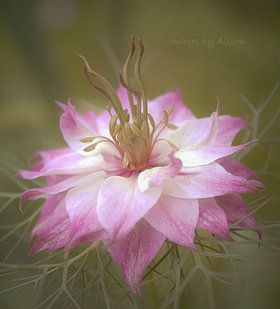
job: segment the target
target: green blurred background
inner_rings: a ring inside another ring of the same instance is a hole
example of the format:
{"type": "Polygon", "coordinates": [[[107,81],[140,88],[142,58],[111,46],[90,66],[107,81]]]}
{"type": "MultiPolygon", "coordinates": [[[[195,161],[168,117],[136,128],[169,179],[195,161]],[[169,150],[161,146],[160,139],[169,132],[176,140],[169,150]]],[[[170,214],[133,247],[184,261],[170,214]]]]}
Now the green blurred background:
{"type": "MultiPolygon", "coordinates": [[[[242,93],[256,108],[264,101],[274,88],[275,92],[260,118],[257,136],[267,128],[261,140],[261,145],[247,156],[244,161],[259,172],[275,200],[260,211],[260,219],[279,219],[280,213],[277,197],[279,189],[279,133],[280,127],[278,117],[280,95],[277,86],[280,76],[280,1],[272,1],[143,1],[33,0],[0,0],[0,132],[2,165],[26,168],[30,157],[36,150],[64,145],[58,126],[59,110],[54,100],[67,101],[69,97],[82,110],[89,106],[98,112],[107,105],[85,80],[78,54],[84,55],[98,72],[103,74],[113,85],[118,86],[117,75],[129,49],[129,35],[143,36],[145,47],[143,74],[149,97],[152,98],[166,91],[181,88],[186,102],[198,117],[208,116],[215,108],[218,96],[221,102],[221,112],[253,119],[251,111],[241,98],[242,93]]],[[[239,268],[243,283],[237,287],[217,287],[217,304],[218,308],[280,308],[280,273],[278,257],[255,260],[239,268]]],[[[19,191],[3,172],[0,179],[1,191],[19,191]]],[[[15,210],[12,216],[21,216],[15,210]]],[[[2,222],[9,220],[2,215],[2,222]]],[[[24,251],[21,258],[26,259],[24,251]]]]}

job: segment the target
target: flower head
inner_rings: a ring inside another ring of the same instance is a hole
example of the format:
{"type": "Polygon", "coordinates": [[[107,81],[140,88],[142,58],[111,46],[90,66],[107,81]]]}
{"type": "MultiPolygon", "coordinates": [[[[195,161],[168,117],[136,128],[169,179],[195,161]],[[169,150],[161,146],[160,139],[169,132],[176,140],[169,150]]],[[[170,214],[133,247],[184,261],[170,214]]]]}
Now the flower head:
{"type": "Polygon", "coordinates": [[[195,229],[203,229],[223,239],[232,240],[229,231],[229,226],[236,223],[244,227],[257,228],[256,221],[249,213],[240,194],[255,191],[261,184],[254,173],[231,156],[248,145],[232,146],[232,142],[239,131],[247,126],[243,119],[230,116],[220,116],[218,109],[208,118],[196,118],[184,103],[180,91],[170,92],[149,101],[142,80],[140,66],[144,50],[141,39],[139,43],[139,52],[134,64],[135,87],[132,87],[129,72],[137,45],[132,38],[132,47],[120,77],[121,85],[116,92],[110,83],[92,69],[83,57],[85,73],[92,85],[105,96],[109,103],[108,110],[98,115],[88,109],[84,114],[80,114],[71,103],[65,104],[60,103],[62,110],[60,121],[60,129],[68,146],[62,149],[44,150],[36,154],[42,158],[28,170],[19,170],[19,176],[26,179],[45,178],[47,186],[26,190],[21,197],[21,201],[45,198],[40,217],[33,231],[32,253],[63,248],[67,252],[80,243],[102,241],[113,258],[123,270],[124,278],[134,291],[138,292],[139,285],[145,269],[159,251],[165,240],[169,240],[180,246],[194,248],[195,229]]]}

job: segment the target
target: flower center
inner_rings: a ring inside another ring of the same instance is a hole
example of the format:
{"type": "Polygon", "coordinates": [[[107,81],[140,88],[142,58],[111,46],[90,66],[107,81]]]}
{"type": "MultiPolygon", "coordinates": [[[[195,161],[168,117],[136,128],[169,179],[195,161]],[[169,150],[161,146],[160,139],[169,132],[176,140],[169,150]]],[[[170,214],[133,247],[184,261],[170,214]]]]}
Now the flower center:
{"type": "Polygon", "coordinates": [[[120,74],[120,81],[122,85],[126,90],[130,109],[130,113],[123,106],[112,85],[103,77],[94,71],[89,65],[85,58],[80,56],[84,63],[84,71],[87,78],[92,85],[106,98],[109,103],[108,110],[110,114],[109,130],[111,135],[112,140],[102,136],[94,137],[86,137],[80,141],[88,143],[95,140],[96,137],[100,140],[85,148],[84,151],[91,151],[101,142],[112,142],[118,150],[123,159],[123,166],[131,170],[141,170],[147,167],[151,156],[154,145],[159,141],[164,140],[176,151],[176,146],[169,141],[159,137],[165,128],[176,129],[177,127],[169,122],[169,118],[173,110],[172,104],[164,111],[162,120],[156,124],[151,114],[149,115],[147,98],[145,88],[142,79],[140,67],[142,58],[144,51],[144,47],[141,37],[139,40],[139,52],[134,65],[134,75],[137,86],[137,89],[130,86],[129,70],[135,50],[135,41],[133,35],[131,38],[131,50],[120,74]]]}

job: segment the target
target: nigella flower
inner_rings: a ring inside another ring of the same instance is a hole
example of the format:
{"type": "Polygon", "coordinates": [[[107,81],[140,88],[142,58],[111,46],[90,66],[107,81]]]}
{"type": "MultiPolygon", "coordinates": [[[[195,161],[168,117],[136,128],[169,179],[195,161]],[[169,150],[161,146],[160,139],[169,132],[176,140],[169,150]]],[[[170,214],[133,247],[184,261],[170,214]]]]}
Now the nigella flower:
{"type": "Polygon", "coordinates": [[[166,240],[187,248],[194,248],[195,229],[202,229],[226,240],[232,240],[229,231],[229,225],[237,223],[243,227],[257,228],[256,221],[249,213],[240,194],[254,191],[261,186],[254,173],[231,156],[248,145],[232,146],[233,139],[240,130],[247,127],[243,119],[230,116],[219,116],[218,108],[209,118],[196,118],[184,103],[180,91],[166,93],[148,102],[140,71],[140,65],[144,49],[141,39],[139,45],[140,51],[135,62],[134,71],[136,86],[132,87],[129,75],[129,70],[135,50],[135,43],[132,39],[132,48],[120,76],[121,84],[116,93],[110,83],[90,68],[84,57],[85,73],[92,85],[102,93],[109,102],[108,110],[98,115],[88,109],[84,114],[80,114],[71,103],[60,105],[63,111],[60,120],[60,129],[68,146],[62,149],[44,150],[37,153],[42,159],[32,165],[31,171],[23,170],[18,172],[22,178],[31,179],[41,177],[47,181],[47,186],[26,190],[21,197],[21,201],[45,198],[39,219],[33,231],[32,253],[63,248],[68,252],[80,243],[102,241],[112,257],[122,269],[126,281],[135,292],[139,292],[139,285],[144,271],[160,249],[166,240]]]}

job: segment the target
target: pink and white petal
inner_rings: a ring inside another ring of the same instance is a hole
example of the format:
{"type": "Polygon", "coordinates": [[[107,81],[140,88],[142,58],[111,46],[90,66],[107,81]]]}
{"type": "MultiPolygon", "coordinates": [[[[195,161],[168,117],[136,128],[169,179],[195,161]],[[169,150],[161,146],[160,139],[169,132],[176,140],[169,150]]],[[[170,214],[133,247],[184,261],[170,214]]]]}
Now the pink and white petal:
{"type": "Polygon", "coordinates": [[[44,202],[41,209],[39,217],[36,224],[38,226],[40,226],[40,223],[44,222],[46,219],[48,217],[52,215],[61,202],[65,197],[65,193],[59,193],[61,194],[57,194],[49,196],[48,197],[44,202]]]}
{"type": "Polygon", "coordinates": [[[195,230],[197,223],[199,212],[198,201],[195,199],[182,199],[169,196],[163,194],[160,199],[156,205],[145,215],[145,219],[156,229],[170,240],[181,246],[189,247],[190,248],[194,248],[194,244],[193,242],[195,234],[195,230]]]}
{"type": "Polygon", "coordinates": [[[27,179],[33,179],[39,177],[43,177],[53,175],[59,175],[76,174],[90,171],[99,167],[103,163],[104,159],[101,155],[99,156],[84,157],[80,155],[68,148],[63,149],[56,149],[45,151],[40,151],[36,153],[36,156],[39,156],[43,159],[37,163],[32,165],[31,168],[33,170],[21,170],[18,172],[18,176],[27,179]]]}
{"type": "Polygon", "coordinates": [[[101,136],[105,136],[106,137],[111,138],[111,136],[109,130],[109,124],[111,116],[110,115],[108,111],[109,110],[107,110],[100,113],[97,118],[97,123],[98,131],[101,136]]]}
{"type": "Polygon", "coordinates": [[[166,166],[160,166],[148,169],[147,169],[139,174],[138,179],[138,189],[142,192],[146,191],[147,190],[152,187],[162,187],[165,177],[173,177],[173,176],[178,174],[182,167],[182,163],[180,159],[175,158],[174,153],[169,154],[169,164],[166,166]]]}
{"type": "Polygon", "coordinates": [[[250,211],[246,208],[245,203],[239,194],[231,194],[233,195],[228,195],[217,197],[216,200],[218,204],[224,211],[227,217],[228,223],[231,225],[235,224],[239,222],[238,226],[248,228],[258,228],[258,225],[255,218],[251,215],[250,216],[250,211]]]}
{"type": "Polygon", "coordinates": [[[166,134],[165,138],[173,142],[177,147],[177,148],[182,149],[186,147],[205,146],[213,144],[215,142],[218,130],[218,109],[213,113],[212,113],[211,117],[206,118],[194,119],[187,120],[179,125],[177,130],[170,131],[166,134]]]}
{"type": "Polygon", "coordinates": [[[235,176],[228,172],[221,166],[214,162],[212,164],[191,168],[183,168],[181,174],[172,178],[166,178],[164,182],[163,193],[172,196],[180,198],[206,198],[224,195],[230,193],[239,193],[252,192],[258,189],[259,182],[252,180],[248,180],[242,177],[235,176]]]}
{"type": "Polygon", "coordinates": [[[130,177],[113,176],[106,179],[102,185],[97,197],[97,213],[99,221],[103,227],[110,235],[114,239],[123,237],[131,231],[135,225],[149,210],[149,209],[155,205],[159,198],[161,193],[161,188],[153,188],[142,193],[138,188],[137,183],[137,175],[132,174],[130,177]]]}
{"type": "Polygon", "coordinates": [[[99,171],[88,175],[78,175],[67,178],[67,179],[55,184],[51,186],[34,188],[30,189],[27,190],[23,192],[20,198],[20,205],[22,206],[25,201],[28,200],[35,200],[51,195],[60,194],[58,193],[64,192],[72,188],[81,184],[86,183],[89,181],[95,181],[95,180],[100,174],[105,175],[107,174],[103,171],[99,171]]]}
{"type": "Polygon", "coordinates": [[[98,115],[91,110],[87,109],[86,109],[84,113],[82,114],[77,113],[77,120],[82,124],[88,129],[93,132],[99,133],[98,130],[98,115]]]}
{"type": "Polygon", "coordinates": [[[249,168],[237,160],[233,158],[229,157],[225,157],[227,158],[222,158],[218,160],[218,163],[226,169],[226,170],[234,175],[246,178],[247,179],[249,178],[259,180],[259,178],[254,171],[249,168]]]}
{"type": "Polygon", "coordinates": [[[20,197],[20,207],[22,207],[24,202],[28,200],[35,200],[46,197],[50,195],[54,195],[66,191],[71,188],[75,186],[81,182],[83,178],[83,176],[79,175],[81,176],[74,176],[70,177],[63,181],[51,186],[34,188],[29,189],[23,192],[20,197]]]}
{"type": "Polygon", "coordinates": [[[152,115],[156,123],[158,123],[162,120],[164,115],[164,111],[169,107],[167,106],[173,105],[174,109],[170,117],[170,122],[176,125],[180,124],[188,119],[195,119],[195,117],[191,111],[184,102],[183,97],[181,91],[178,90],[173,92],[168,92],[148,102],[149,113],[152,115]]]}
{"type": "Polygon", "coordinates": [[[65,198],[66,210],[70,219],[71,223],[69,241],[67,245],[68,251],[80,242],[90,239],[93,240],[95,236],[100,236],[100,232],[103,228],[99,222],[96,211],[97,195],[103,182],[104,182],[106,175],[100,172],[94,179],[87,182],[68,191],[65,198]]]}
{"type": "Polygon", "coordinates": [[[80,124],[84,127],[91,131],[96,132],[98,132],[98,115],[91,110],[87,109],[86,109],[84,113],[82,114],[76,111],[75,107],[69,101],[68,104],[60,103],[62,102],[57,102],[58,104],[61,108],[64,114],[65,113],[70,113],[73,119],[78,125],[80,124]]]}
{"type": "Polygon", "coordinates": [[[68,104],[60,118],[60,129],[66,142],[67,142],[71,149],[72,149],[81,155],[86,156],[92,155],[91,152],[84,151],[85,148],[91,144],[89,143],[84,143],[79,140],[87,137],[91,137],[98,136],[97,127],[95,132],[92,127],[88,126],[87,121],[85,121],[80,114],[76,111],[74,105],[68,104]]]}
{"type": "Polygon", "coordinates": [[[231,241],[232,239],[229,232],[229,227],[227,219],[224,211],[219,207],[214,198],[210,198],[208,199],[199,199],[199,215],[197,227],[204,230],[208,231],[224,239],[231,241]]]}
{"type": "Polygon", "coordinates": [[[140,290],[139,286],[145,270],[156,255],[165,241],[165,237],[144,220],[139,221],[133,230],[126,236],[118,241],[110,242],[108,240],[105,244],[111,256],[121,268],[123,272],[124,278],[127,283],[135,294],[140,294],[140,290]]]}
{"type": "Polygon", "coordinates": [[[243,129],[248,128],[248,125],[246,120],[242,118],[229,116],[230,115],[221,115],[223,116],[219,116],[219,126],[218,133],[217,135],[215,144],[218,145],[231,145],[235,137],[238,133],[239,131],[243,129]]]}
{"type": "Polygon", "coordinates": [[[69,231],[70,221],[66,212],[64,199],[63,198],[56,207],[53,212],[46,216],[45,216],[44,220],[39,220],[32,232],[32,237],[31,254],[36,253],[47,250],[56,250],[63,247],[67,244],[69,237],[69,231]]]}
{"type": "Polygon", "coordinates": [[[100,155],[94,155],[86,157],[80,155],[69,148],[63,149],[56,149],[36,152],[36,156],[39,156],[43,159],[31,167],[32,170],[20,170],[17,175],[22,178],[29,179],[33,179],[39,177],[43,177],[57,175],[66,175],[85,174],[93,172],[99,170],[103,169],[108,171],[113,170],[118,170],[123,168],[121,161],[116,156],[109,154],[111,153],[100,155]]]}
{"type": "Polygon", "coordinates": [[[193,148],[188,148],[182,149],[176,152],[175,156],[180,159],[185,167],[193,167],[202,165],[206,165],[219,159],[228,156],[237,152],[245,148],[248,144],[241,144],[243,145],[231,146],[201,146],[193,148]]]}

